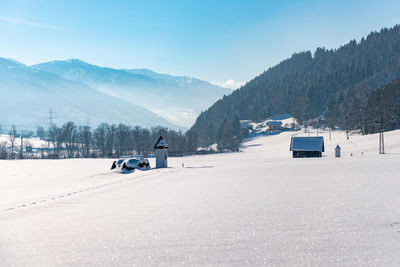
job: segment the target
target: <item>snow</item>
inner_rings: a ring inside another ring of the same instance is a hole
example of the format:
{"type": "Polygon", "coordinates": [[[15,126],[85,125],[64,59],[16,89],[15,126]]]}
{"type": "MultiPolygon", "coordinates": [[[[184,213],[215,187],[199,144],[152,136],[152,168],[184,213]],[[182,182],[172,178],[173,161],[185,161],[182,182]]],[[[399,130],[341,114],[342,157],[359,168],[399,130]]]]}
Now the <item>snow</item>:
{"type": "MultiPolygon", "coordinates": [[[[256,137],[245,142],[239,153],[216,154],[175,158],[169,158],[170,168],[124,174],[108,171],[113,159],[0,161],[0,266],[68,266],[72,265],[137,266],[161,265],[172,266],[204,265],[245,266],[271,265],[276,266],[299,265],[396,266],[400,260],[400,180],[398,175],[400,156],[400,131],[385,132],[386,155],[378,155],[378,135],[351,135],[349,141],[343,132],[333,131],[331,141],[327,132],[319,133],[324,136],[326,151],[321,158],[293,159],[289,150],[291,135],[308,136],[305,132],[282,132],[278,135],[256,137]],[[342,149],[342,158],[334,158],[334,149],[338,143],[342,149]]],[[[154,158],[149,161],[154,167],[154,158]]],[[[310,135],[315,136],[315,129],[310,135]]]]}
{"type": "MultiPolygon", "coordinates": [[[[31,147],[38,148],[46,148],[48,143],[44,140],[42,140],[38,137],[31,137],[29,138],[23,138],[23,142],[25,143],[27,142],[33,146],[31,147]]],[[[7,142],[8,144],[8,146],[10,146],[9,139],[9,135],[4,134],[0,134],[0,143],[3,142],[7,142]]],[[[15,137],[15,145],[17,149],[20,149],[21,141],[20,137],[15,137]]]]}

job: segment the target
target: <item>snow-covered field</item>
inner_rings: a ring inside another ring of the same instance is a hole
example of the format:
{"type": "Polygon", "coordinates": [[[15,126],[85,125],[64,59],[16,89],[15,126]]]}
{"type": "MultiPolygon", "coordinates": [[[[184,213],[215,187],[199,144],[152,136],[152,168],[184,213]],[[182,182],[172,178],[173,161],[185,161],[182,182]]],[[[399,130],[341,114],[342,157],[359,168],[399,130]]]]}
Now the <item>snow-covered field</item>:
{"type": "MultiPolygon", "coordinates": [[[[169,159],[170,168],[124,174],[108,171],[113,160],[44,160],[0,161],[0,266],[132,266],[164,265],[169,266],[208,265],[243,266],[333,265],[382,266],[397,266],[400,259],[400,131],[385,133],[386,155],[378,155],[378,135],[352,136],[347,141],[344,132],[332,132],[332,142],[324,132],[326,151],[323,158],[305,159],[292,159],[289,147],[291,134],[306,135],[302,132],[287,132],[273,136],[262,136],[246,141],[239,153],[206,155],[169,159]],[[342,158],[334,158],[334,148],[338,143],[342,148],[342,158]]],[[[149,161],[154,167],[154,158],[149,161]]]]}

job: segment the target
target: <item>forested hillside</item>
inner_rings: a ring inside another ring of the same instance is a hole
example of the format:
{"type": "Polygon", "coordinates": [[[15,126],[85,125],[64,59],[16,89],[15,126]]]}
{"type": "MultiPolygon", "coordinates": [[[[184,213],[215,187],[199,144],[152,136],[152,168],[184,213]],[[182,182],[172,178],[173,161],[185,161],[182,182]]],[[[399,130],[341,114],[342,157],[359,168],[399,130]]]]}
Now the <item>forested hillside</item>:
{"type": "Polygon", "coordinates": [[[338,99],[339,104],[334,105],[332,104],[329,105],[327,115],[329,115],[328,124],[339,125],[344,129],[354,130],[356,129],[360,130],[363,134],[375,133],[381,130],[386,131],[392,130],[400,128],[400,80],[398,79],[378,89],[367,92],[363,89],[360,94],[354,95],[352,90],[347,94],[346,98],[342,98],[342,94],[338,99]]]}
{"type": "Polygon", "coordinates": [[[367,100],[372,91],[400,77],[400,25],[387,29],[383,29],[379,32],[373,32],[358,42],[354,40],[345,45],[333,50],[318,48],[313,54],[309,51],[294,54],[292,57],[269,69],[230,95],[224,97],[204,112],[199,115],[192,129],[197,132],[201,146],[217,142],[220,129],[225,121],[237,123],[237,119],[250,119],[258,121],[277,113],[291,113],[300,123],[324,114],[327,122],[333,126],[349,127],[350,114],[363,112],[361,107],[368,104],[367,100]]]}

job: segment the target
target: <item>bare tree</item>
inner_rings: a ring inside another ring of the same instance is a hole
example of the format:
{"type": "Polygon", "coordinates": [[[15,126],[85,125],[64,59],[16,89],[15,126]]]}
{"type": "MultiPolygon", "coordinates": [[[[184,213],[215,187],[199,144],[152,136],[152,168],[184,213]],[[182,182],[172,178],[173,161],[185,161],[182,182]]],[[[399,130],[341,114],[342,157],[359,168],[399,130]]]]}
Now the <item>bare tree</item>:
{"type": "Polygon", "coordinates": [[[7,159],[8,157],[8,148],[7,150],[8,145],[7,141],[2,141],[4,142],[0,142],[0,159],[7,159]]]}
{"type": "Polygon", "coordinates": [[[30,158],[33,156],[32,148],[33,146],[32,142],[28,139],[29,140],[24,140],[25,153],[25,157],[30,158]]]}
{"type": "Polygon", "coordinates": [[[76,146],[76,141],[77,135],[76,126],[73,122],[69,121],[62,126],[62,137],[67,150],[68,156],[70,158],[74,156],[74,146],[76,146]]]}
{"type": "Polygon", "coordinates": [[[16,131],[16,127],[13,125],[11,130],[8,136],[8,140],[10,144],[11,150],[11,156],[10,154],[11,159],[13,159],[15,158],[14,151],[15,151],[16,139],[17,132],[16,131]]]}
{"type": "Polygon", "coordinates": [[[97,147],[100,151],[102,157],[105,157],[106,153],[106,143],[107,137],[106,135],[109,127],[107,123],[101,123],[94,132],[94,142],[97,147]]]}

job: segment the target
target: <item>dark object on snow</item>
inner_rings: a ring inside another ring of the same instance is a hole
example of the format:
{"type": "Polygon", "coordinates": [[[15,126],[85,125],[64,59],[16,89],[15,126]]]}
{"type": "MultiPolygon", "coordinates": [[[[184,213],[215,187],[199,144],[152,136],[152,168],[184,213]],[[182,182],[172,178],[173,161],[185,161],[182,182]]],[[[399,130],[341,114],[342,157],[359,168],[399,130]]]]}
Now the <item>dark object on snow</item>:
{"type": "Polygon", "coordinates": [[[341,157],[341,149],[339,145],[337,145],[335,149],[335,157],[339,157],[337,158],[341,157]]]}
{"type": "Polygon", "coordinates": [[[135,169],[136,168],[131,167],[126,165],[126,162],[124,162],[122,166],[122,170],[131,171],[135,169]]]}
{"type": "Polygon", "coordinates": [[[137,169],[142,170],[146,170],[150,169],[150,165],[148,160],[144,158],[140,157],[136,158],[130,158],[125,160],[123,164],[122,169],[124,169],[124,168],[129,171],[132,170],[137,169]]]}
{"type": "Polygon", "coordinates": [[[323,137],[292,137],[291,140],[290,151],[294,152],[293,153],[293,158],[319,157],[322,157],[322,152],[324,152],[324,142],[323,137]]]}
{"type": "Polygon", "coordinates": [[[115,169],[117,167],[116,162],[117,161],[114,161],[111,167],[111,170],[115,169]]]}
{"type": "Polygon", "coordinates": [[[142,161],[138,163],[138,166],[141,168],[150,168],[149,162],[145,161],[142,161]]]}
{"type": "Polygon", "coordinates": [[[113,162],[113,164],[111,168],[111,170],[119,170],[125,172],[130,172],[136,170],[136,169],[141,170],[147,170],[151,169],[148,159],[144,158],[141,156],[133,156],[131,157],[127,157],[119,159],[118,160],[113,162]]]}

